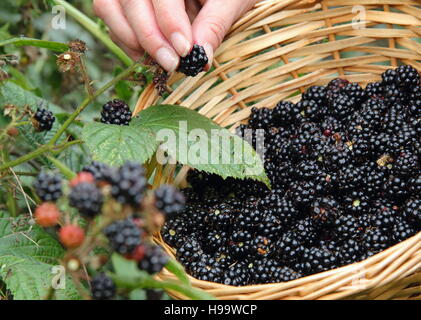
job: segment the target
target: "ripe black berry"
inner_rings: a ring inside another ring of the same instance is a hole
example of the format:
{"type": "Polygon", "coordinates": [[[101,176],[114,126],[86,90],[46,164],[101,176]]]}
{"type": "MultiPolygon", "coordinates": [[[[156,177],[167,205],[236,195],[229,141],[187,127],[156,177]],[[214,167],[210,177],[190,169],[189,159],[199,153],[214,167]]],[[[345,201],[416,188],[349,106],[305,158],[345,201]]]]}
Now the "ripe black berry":
{"type": "Polygon", "coordinates": [[[95,184],[83,182],[84,183],[80,183],[73,187],[69,195],[69,205],[77,209],[81,214],[91,218],[100,213],[102,208],[103,200],[103,196],[101,192],[95,184]]]}
{"type": "Polygon", "coordinates": [[[144,192],[146,189],[147,181],[145,177],[145,172],[143,166],[137,163],[131,162],[126,162],[125,164],[111,174],[109,180],[111,184],[111,193],[114,198],[119,202],[123,204],[127,204],[135,206],[139,206],[143,198],[144,192]]]}
{"type": "Polygon", "coordinates": [[[131,113],[129,106],[125,102],[121,100],[115,99],[104,104],[101,114],[101,122],[106,124],[123,125],[129,125],[132,115],[132,111],[131,113]]]}
{"type": "Polygon", "coordinates": [[[62,193],[62,181],[60,176],[51,174],[45,172],[41,172],[37,177],[34,183],[35,192],[42,201],[54,201],[61,197],[62,193]]]}
{"type": "Polygon", "coordinates": [[[115,296],[116,292],[116,287],[112,279],[103,273],[101,273],[92,278],[91,282],[90,283],[91,287],[92,297],[95,300],[109,300],[113,298],[115,296]]]}
{"type": "Polygon", "coordinates": [[[139,261],[138,264],[139,269],[143,270],[150,274],[155,274],[161,271],[165,266],[168,263],[169,259],[168,255],[159,246],[153,245],[145,245],[145,254],[142,260],[139,261]]]}
{"type": "Polygon", "coordinates": [[[155,192],[155,204],[156,208],[166,215],[172,215],[177,213],[183,210],[185,206],[185,199],[182,193],[170,185],[161,185],[155,192]]]}
{"type": "Polygon", "coordinates": [[[53,125],[55,121],[55,118],[52,112],[48,110],[40,108],[39,107],[33,117],[33,121],[35,129],[40,132],[43,131],[47,131],[51,130],[53,125]]]}
{"type": "Polygon", "coordinates": [[[181,57],[179,66],[177,71],[184,73],[185,75],[194,77],[199,73],[203,71],[204,68],[208,62],[208,58],[204,49],[202,46],[195,44],[192,49],[190,53],[185,57],[181,57]]]}
{"type": "Polygon", "coordinates": [[[130,254],[134,251],[137,246],[141,244],[141,238],[142,234],[140,229],[135,224],[131,219],[126,219],[124,220],[120,220],[113,223],[106,228],[105,227],[104,233],[110,242],[111,247],[117,252],[122,255],[130,254]]]}
{"type": "Polygon", "coordinates": [[[92,161],[92,163],[83,167],[82,171],[91,173],[97,181],[107,180],[109,176],[110,172],[111,169],[104,163],[96,161],[92,161]]]}

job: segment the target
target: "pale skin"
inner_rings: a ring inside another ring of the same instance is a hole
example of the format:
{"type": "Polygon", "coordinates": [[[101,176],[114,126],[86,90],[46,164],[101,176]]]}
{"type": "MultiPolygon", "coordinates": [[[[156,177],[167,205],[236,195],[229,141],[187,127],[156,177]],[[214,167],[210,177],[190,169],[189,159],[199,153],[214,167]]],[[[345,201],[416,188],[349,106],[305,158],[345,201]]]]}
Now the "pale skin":
{"type": "Polygon", "coordinates": [[[208,68],[212,61],[215,52],[233,23],[251,8],[259,0],[93,0],[95,13],[108,25],[112,40],[116,43],[134,60],[139,59],[145,51],[166,70],[170,72],[177,70],[180,58],[186,56],[191,50],[193,44],[198,44],[204,47],[209,59],[208,68]]]}

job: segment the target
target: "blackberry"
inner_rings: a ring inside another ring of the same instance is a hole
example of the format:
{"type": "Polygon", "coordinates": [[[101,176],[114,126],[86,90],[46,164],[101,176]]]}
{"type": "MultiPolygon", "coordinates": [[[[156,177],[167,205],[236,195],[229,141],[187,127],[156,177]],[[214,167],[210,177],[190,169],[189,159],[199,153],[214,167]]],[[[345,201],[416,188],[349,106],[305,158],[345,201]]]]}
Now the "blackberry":
{"type": "Polygon", "coordinates": [[[282,223],[277,216],[271,213],[267,213],[261,221],[258,226],[257,231],[258,234],[272,239],[278,237],[282,229],[282,223]]]}
{"type": "Polygon", "coordinates": [[[207,217],[207,222],[213,226],[214,228],[223,229],[227,229],[231,224],[233,216],[233,208],[227,204],[226,203],[222,203],[213,207],[210,211],[207,217]]]}
{"type": "Polygon", "coordinates": [[[239,286],[247,285],[250,279],[250,268],[244,263],[239,262],[234,265],[230,267],[224,275],[223,283],[226,285],[239,286]]]}
{"type": "Polygon", "coordinates": [[[161,233],[162,237],[167,244],[176,248],[177,249],[182,246],[185,242],[187,236],[189,236],[187,224],[184,220],[177,218],[166,221],[164,225],[161,229],[161,233]]]}
{"type": "Polygon", "coordinates": [[[143,258],[138,263],[138,268],[145,271],[150,274],[155,274],[161,271],[165,266],[168,263],[169,259],[168,255],[159,246],[155,245],[145,245],[145,254],[143,258]]]}
{"type": "Polygon", "coordinates": [[[298,221],[298,222],[292,229],[293,234],[294,232],[294,237],[299,240],[302,244],[309,246],[315,243],[317,238],[317,232],[311,218],[305,218],[305,219],[298,221]]]}
{"type": "Polygon", "coordinates": [[[320,167],[319,163],[313,160],[304,160],[299,163],[296,167],[294,171],[298,179],[303,180],[307,180],[315,178],[315,177],[324,175],[324,173],[320,167]]]}
{"type": "Polygon", "coordinates": [[[323,86],[310,86],[302,96],[302,100],[311,100],[315,102],[318,106],[320,106],[326,103],[326,88],[323,86]]]}
{"type": "Polygon", "coordinates": [[[384,93],[384,88],[382,83],[380,82],[378,82],[368,83],[365,89],[365,95],[372,98],[375,97],[382,97],[384,93]]]}
{"type": "Polygon", "coordinates": [[[392,237],[391,233],[386,230],[382,229],[374,228],[366,231],[362,237],[362,244],[366,251],[371,251],[374,253],[376,253],[388,248],[391,245],[392,241],[392,237]]]}
{"type": "Polygon", "coordinates": [[[181,211],[185,208],[185,199],[182,193],[177,190],[177,189],[170,185],[161,185],[155,192],[155,207],[163,213],[168,216],[175,214],[181,211]]]}
{"type": "Polygon", "coordinates": [[[362,191],[358,191],[354,190],[343,198],[343,203],[345,212],[358,216],[365,213],[369,212],[370,208],[370,198],[362,191]]]}
{"type": "Polygon", "coordinates": [[[416,229],[410,224],[407,221],[403,220],[399,220],[393,227],[393,233],[394,242],[397,243],[405,240],[411,237],[416,234],[416,229]]]}
{"type": "Polygon", "coordinates": [[[52,112],[48,110],[42,108],[38,108],[33,117],[32,121],[37,132],[47,131],[51,130],[53,125],[55,121],[55,118],[52,112]]]}
{"type": "Polygon", "coordinates": [[[325,271],[332,269],[336,267],[338,262],[337,257],[333,252],[322,248],[313,247],[304,250],[302,267],[305,274],[310,274],[317,273],[325,271]]]}
{"type": "Polygon", "coordinates": [[[420,167],[419,163],[420,163],[418,156],[409,151],[403,151],[399,157],[398,157],[393,165],[393,173],[397,176],[412,176],[420,172],[420,167]]]}
{"type": "Polygon", "coordinates": [[[388,178],[386,170],[383,170],[380,168],[375,164],[370,164],[367,168],[367,172],[364,176],[364,180],[362,185],[367,196],[373,196],[378,194],[382,191],[385,184],[388,178]]]}
{"type": "Polygon", "coordinates": [[[227,240],[228,235],[226,232],[222,231],[212,230],[204,236],[202,243],[203,248],[207,249],[208,252],[215,252],[221,247],[225,246],[226,243],[228,239],[227,240]]]}
{"type": "Polygon", "coordinates": [[[219,267],[218,262],[216,262],[213,258],[209,258],[205,256],[193,267],[193,268],[191,272],[195,277],[201,280],[205,281],[218,282],[218,283],[222,282],[222,278],[223,272],[222,268],[219,267]]]}
{"type": "Polygon", "coordinates": [[[326,87],[326,94],[329,101],[333,101],[339,94],[343,92],[345,86],[347,86],[349,82],[348,80],[338,78],[334,78],[336,79],[331,80],[326,87]]]}
{"type": "Polygon", "coordinates": [[[91,282],[90,282],[92,297],[95,300],[110,300],[115,297],[116,291],[116,287],[112,279],[105,274],[104,273],[100,273],[92,278],[91,282]]]}
{"type": "Polygon", "coordinates": [[[286,126],[293,123],[294,119],[293,118],[293,110],[295,110],[295,106],[292,102],[286,101],[280,101],[275,107],[273,110],[273,118],[274,120],[277,124],[282,126],[286,126]]]}
{"type": "Polygon", "coordinates": [[[113,223],[104,229],[104,233],[108,239],[112,248],[117,252],[122,255],[126,255],[132,253],[135,249],[135,248],[141,244],[141,239],[142,233],[138,226],[130,219],[126,219],[124,220],[120,220],[113,223]]]}
{"type": "Polygon", "coordinates": [[[103,196],[100,190],[95,184],[83,182],[78,184],[72,188],[69,197],[69,205],[77,209],[83,215],[87,217],[91,218],[100,213],[102,208],[103,200],[103,196]]]}
{"type": "Polygon", "coordinates": [[[300,211],[296,209],[291,200],[287,199],[286,197],[282,197],[278,195],[274,195],[274,198],[268,207],[272,208],[272,214],[274,214],[280,222],[282,228],[288,228],[292,225],[299,219],[301,218],[300,211]]]}
{"type": "Polygon", "coordinates": [[[417,70],[413,67],[409,65],[402,65],[397,68],[396,67],[396,72],[399,79],[399,85],[406,89],[408,89],[416,87],[420,85],[420,76],[417,70]]]}
{"type": "Polygon", "coordinates": [[[256,260],[251,268],[252,282],[257,284],[270,283],[275,282],[279,276],[278,272],[280,267],[279,263],[272,259],[266,259],[256,260]]]}
{"type": "Polygon", "coordinates": [[[301,242],[301,239],[297,237],[297,233],[290,231],[282,235],[282,236],[276,243],[275,248],[276,248],[279,260],[287,265],[291,266],[295,264],[300,261],[305,248],[301,242]]]}
{"type": "Polygon", "coordinates": [[[361,232],[360,224],[359,219],[350,214],[346,214],[338,217],[334,223],[334,227],[333,232],[335,239],[341,242],[358,236],[361,232]]]}
{"type": "Polygon", "coordinates": [[[329,116],[327,116],[323,121],[321,124],[321,129],[324,136],[329,137],[333,135],[342,131],[343,131],[343,125],[341,121],[333,117],[329,116]]]}
{"type": "Polygon", "coordinates": [[[267,237],[261,235],[257,235],[252,241],[251,248],[251,252],[252,256],[260,258],[263,257],[267,257],[271,252],[272,248],[272,244],[271,240],[267,237]]]}
{"type": "Polygon", "coordinates": [[[308,208],[317,195],[317,191],[314,182],[310,181],[303,181],[305,182],[298,183],[293,185],[290,190],[288,194],[289,198],[293,201],[294,205],[298,207],[299,208],[308,208]]]}
{"type": "Polygon", "coordinates": [[[385,84],[397,84],[399,81],[399,76],[395,69],[389,69],[382,73],[382,82],[385,84]]]}
{"type": "Polygon", "coordinates": [[[314,201],[311,205],[310,212],[314,224],[316,228],[324,230],[334,225],[336,220],[341,213],[339,203],[332,197],[322,197],[324,198],[319,198],[314,201]]]}
{"type": "Polygon", "coordinates": [[[355,100],[358,103],[364,100],[366,92],[361,87],[358,83],[348,83],[343,89],[344,93],[355,100]]]}
{"type": "Polygon", "coordinates": [[[290,268],[285,266],[281,267],[282,268],[277,269],[274,275],[275,282],[286,282],[295,280],[303,276],[298,272],[297,272],[290,268]]]}
{"type": "Polygon", "coordinates": [[[406,219],[412,225],[418,229],[421,228],[421,199],[417,198],[412,198],[414,199],[409,199],[405,204],[403,215],[406,219]]]}
{"type": "Polygon", "coordinates": [[[122,100],[115,99],[110,101],[103,105],[101,113],[101,117],[100,121],[105,124],[122,125],[128,125],[131,120],[132,114],[128,105],[122,100]]]}
{"type": "Polygon", "coordinates": [[[273,124],[272,114],[272,110],[267,108],[258,108],[252,107],[251,112],[249,119],[249,126],[254,129],[269,129],[273,124]]]}
{"type": "Polygon", "coordinates": [[[190,53],[186,56],[180,58],[180,63],[178,69],[178,71],[183,73],[188,76],[194,77],[195,76],[204,70],[204,68],[208,62],[208,58],[205,51],[203,47],[197,44],[195,44],[192,49],[190,53]]]}
{"type": "Polygon", "coordinates": [[[360,261],[362,260],[364,249],[360,243],[360,242],[353,239],[348,239],[343,243],[339,249],[340,264],[345,265],[360,261]]]}
{"type": "Polygon", "coordinates": [[[385,195],[390,199],[395,202],[399,203],[405,200],[409,194],[407,180],[404,179],[400,177],[395,176],[391,176],[385,186],[384,185],[385,191],[385,195]]]}
{"type": "Polygon", "coordinates": [[[110,175],[111,193],[114,198],[119,202],[123,204],[127,204],[135,206],[139,206],[143,198],[144,193],[146,189],[147,184],[147,180],[145,176],[145,172],[143,166],[139,164],[132,162],[127,162],[117,170],[116,170],[110,175]]]}
{"type": "Polygon", "coordinates": [[[416,175],[418,176],[412,177],[413,178],[409,179],[408,184],[409,190],[412,195],[417,195],[421,194],[421,175],[416,175]]]}
{"type": "Polygon", "coordinates": [[[245,231],[239,230],[241,231],[234,231],[229,241],[228,248],[230,255],[236,258],[240,259],[244,258],[250,253],[252,249],[251,242],[252,238],[253,238],[251,233],[250,232],[243,230],[245,231]]]}
{"type": "Polygon", "coordinates": [[[44,172],[40,172],[36,179],[34,183],[35,192],[42,201],[54,201],[58,199],[62,196],[62,181],[60,176],[44,172]]]}
{"type": "Polygon", "coordinates": [[[192,238],[188,240],[178,249],[177,250],[176,255],[178,260],[186,266],[188,267],[191,263],[199,261],[203,252],[203,251],[200,244],[198,240],[192,238]]]}
{"type": "Polygon", "coordinates": [[[301,120],[303,114],[305,118],[311,121],[315,121],[319,120],[324,113],[327,111],[316,102],[312,100],[302,100],[296,104],[296,108],[300,111],[298,116],[298,114],[297,113],[296,120],[301,120]]]}
{"type": "Polygon", "coordinates": [[[340,119],[344,119],[354,111],[356,102],[355,103],[355,99],[344,94],[340,94],[332,101],[331,108],[331,113],[335,118],[340,119]]]}
{"type": "Polygon", "coordinates": [[[91,164],[84,166],[82,170],[80,171],[91,173],[94,177],[96,181],[105,181],[108,179],[110,172],[110,167],[109,167],[105,164],[101,162],[96,161],[92,161],[91,164]]]}

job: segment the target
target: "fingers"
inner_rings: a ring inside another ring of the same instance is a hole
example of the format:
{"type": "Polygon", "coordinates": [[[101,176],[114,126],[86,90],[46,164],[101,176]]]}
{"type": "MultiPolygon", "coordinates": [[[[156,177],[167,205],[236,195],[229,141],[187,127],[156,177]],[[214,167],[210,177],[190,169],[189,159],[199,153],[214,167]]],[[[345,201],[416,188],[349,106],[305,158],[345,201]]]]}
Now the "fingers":
{"type": "Polygon", "coordinates": [[[143,50],[141,49],[137,50],[133,50],[126,45],[126,44],[122,42],[118,36],[111,31],[110,32],[110,37],[114,43],[115,43],[124,51],[135,61],[139,60],[143,54],[143,50]]]}
{"type": "Polygon", "coordinates": [[[122,8],[118,0],[94,0],[93,5],[96,15],[102,19],[109,27],[112,34],[112,40],[120,46],[125,51],[130,55],[137,51],[141,51],[140,45],[134,32],[128,23],[126,18],[123,13],[122,8]],[[129,53],[125,48],[129,49],[131,52],[129,53]]]}
{"type": "Polygon", "coordinates": [[[191,25],[186,10],[184,0],[152,0],[152,3],[155,10],[155,14],[159,27],[165,37],[172,45],[176,51],[180,56],[184,57],[191,51],[192,45],[192,36],[191,25]]]}
{"type": "Polygon", "coordinates": [[[121,5],[125,16],[128,22],[133,30],[140,45],[165,69],[171,72],[176,70],[179,62],[179,56],[172,47],[161,32],[157,21],[152,3],[150,0],[120,0],[121,5]]]}
{"type": "Polygon", "coordinates": [[[185,3],[187,14],[191,23],[192,23],[198,14],[201,8],[201,7],[200,3],[196,0],[186,0],[186,5],[185,3]]]}
{"type": "Polygon", "coordinates": [[[207,0],[205,4],[193,23],[193,38],[195,42],[203,46],[209,58],[209,64],[212,64],[214,50],[219,46],[226,34],[232,25],[241,15],[252,7],[256,0],[207,0]]]}

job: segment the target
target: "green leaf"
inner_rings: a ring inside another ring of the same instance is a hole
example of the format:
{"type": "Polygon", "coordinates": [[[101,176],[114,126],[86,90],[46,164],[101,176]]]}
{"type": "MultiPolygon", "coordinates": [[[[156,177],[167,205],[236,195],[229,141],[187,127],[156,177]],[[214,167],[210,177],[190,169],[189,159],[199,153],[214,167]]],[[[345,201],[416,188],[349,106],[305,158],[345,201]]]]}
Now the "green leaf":
{"type": "Polygon", "coordinates": [[[36,47],[49,49],[54,51],[63,52],[67,51],[69,48],[67,44],[56,42],[36,39],[23,37],[19,37],[21,38],[14,38],[3,41],[0,42],[0,47],[8,45],[23,46],[34,46],[36,47]]]}
{"type": "Polygon", "coordinates": [[[188,278],[183,266],[175,260],[174,259],[170,259],[166,265],[166,269],[170,271],[172,273],[183,283],[187,285],[190,285],[190,282],[189,278],[188,278]]]}
{"type": "Polygon", "coordinates": [[[145,128],[134,126],[129,126],[109,125],[96,122],[85,124],[82,133],[82,138],[85,142],[92,155],[93,159],[106,163],[113,166],[117,166],[123,164],[126,160],[131,160],[143,163],[147,161],[154,153],[158,145],[152,130],[145,128]]]}
{"type": "Polygon", "coordinates": [[[164,143],[165,149],[169,155],[181,163],[206,172],[218,174],[224,178],[231,177],[243,179],[248,177],[262,182],[269,186],[270,182],[265,173],[262,161],[254,149],[245,141],[236,135],[221,127],[208,118],[188,108],[172,105],[157,105],[146,109],[140,113],[138,117],[132,120],[131,126],[151,130],[157,135],[157,139],[164,143]]]}
{"type": "MultiPolygon", "coordinates": [[[[36,225],[31,226],[28,222],[28,217],[22,216],[15,218],[10,217],[3,212],[0,212],[0,278],[6,285],[13,295],[15,299],[43,299],[47,297],[50,292],[53,278],[58,275],[53,268],[59,265],[58,259],[62,256],[64,251],[60,244],[40,227],[36,225]]],[[[71,279],[67,276],[66,281],[65,288],[59,289],[53,291],[53,297],[57,299],[78,299],[79,296],[71,279]]]]}
{"type": "Polygon", "coordinates": [[[43,99],[37,96],[29,91],[25,90],[16,84],[10,81],[7,81],[0,84],[0,108],[7,104],[11,104],[22,108],[26,106],[32,107],[30,108],[35,111],[38,106],[48,106],[48,109],[54,113],[62,113],[64,109],[43,99]]]}

